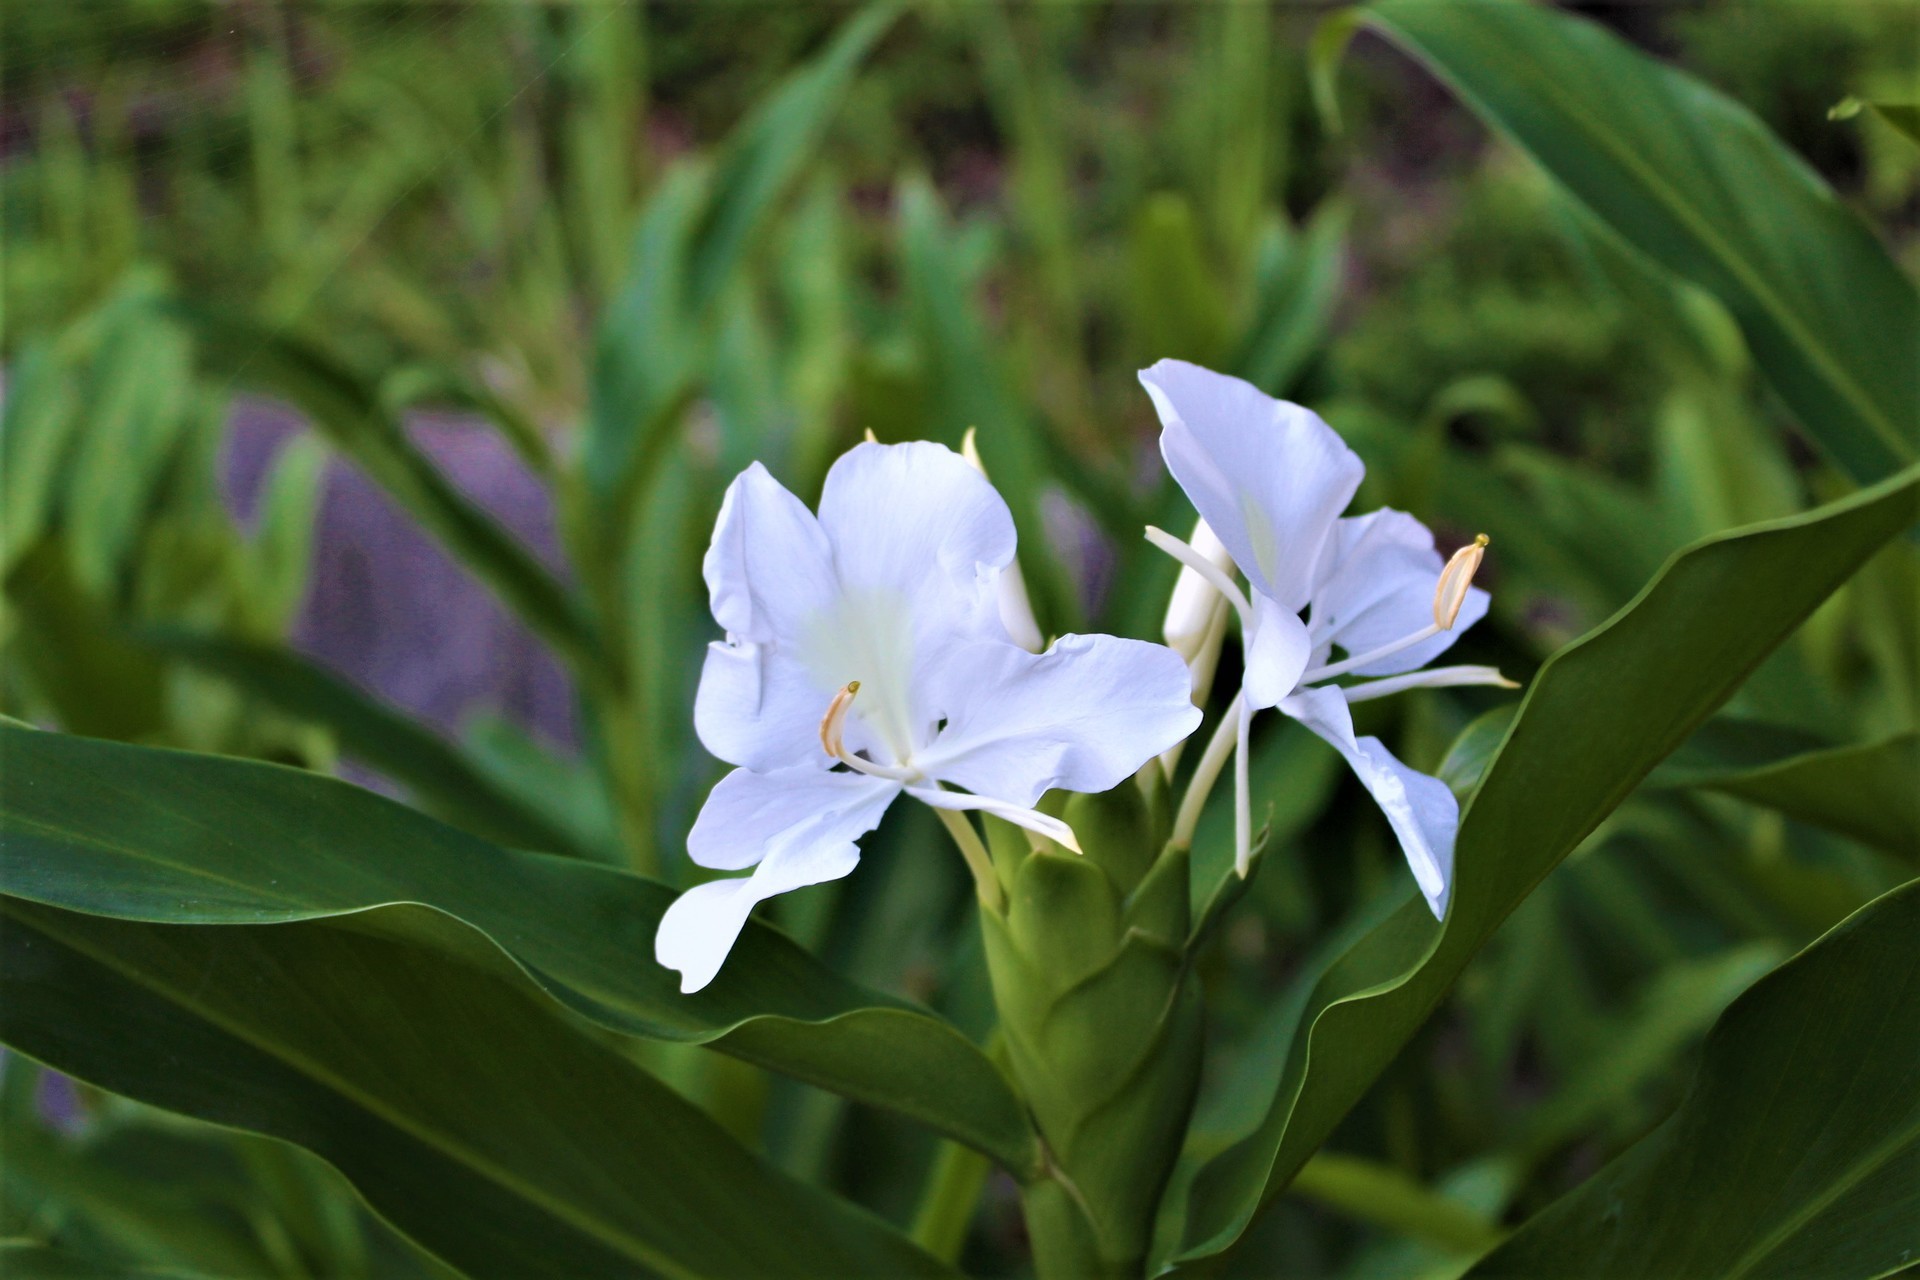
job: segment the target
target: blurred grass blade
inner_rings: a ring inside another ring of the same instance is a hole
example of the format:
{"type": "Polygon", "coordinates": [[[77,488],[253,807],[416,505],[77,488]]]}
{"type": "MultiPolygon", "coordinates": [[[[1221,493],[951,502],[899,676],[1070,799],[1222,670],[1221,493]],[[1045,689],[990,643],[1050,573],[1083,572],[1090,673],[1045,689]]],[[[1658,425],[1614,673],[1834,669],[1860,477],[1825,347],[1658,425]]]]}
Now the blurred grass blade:
{"type": "Polygon", "coordinates": [[[696,313],[714,304],[755,238],[764,228],[774,205],[804,170],[829,125],[862,60],[895,19],[900,9],[894,2],[870,5],[846,23],[816,60],[797,71],[763,101],[729,137],[713,176],[710,201],[697,233],[687,276],[687,302],[696,313]]]}
{"type": "Polygon", "coordinates": [[[78,407],[80,398],[70,373],[51,346],[37,345],[20,351],[7,372],[4,403],[0,408],[0,579],[23,556],[43,531],[59,490],[58,478],[80,421],[78,407]]]}
{"type": "Polygon", "coordinates": [[[999,1069],[950,1024],[917,1006],[864,989],[839,977],[772,928],[750,923],[715,984],[692,996],[679,993],[676,975],[651,960],[653,935],[674,891],[658,883],[587,862],[500,849],[356,787],[314,774],[234,759],[133,747],[0,726],[0,749],[6,764],[0,803],[0,891],[67,909],[164,923],[243,924],[339,916],[394,902],[422,902],[491,936],[556,999],[595,1022],[627,1034],[702,1044],[918,1119],[1025,1173],[1037,1159],[1026,1116],[999,1069]]]}
{"type": "Polygon", "coordinates": [[[1739,997],[1711,1031],[1693,1089],[1678,1111],[1657,1130],[1584,1184],[1537,1215],[1469,1273],[1475,1277],[1554,1275],[1629,1280],[1639,1277],[1878,1277],[1902,1271],[1920,1251],[1920,981],[1920,880],[1873,901],[1739,997]]]}
{"type": "Polygon", "coordinates": [[[1499,1239],[1499,1229],[1484,1217],[1464,1205],[1433,1192],[1397,1167],[1339,1154],[1321,1152],[1305,1164],[1292,1187],[1294,1192],[1364,1221],[1456,1251],[1478,1254],[1499,1239]]]}
{"type": "Polygon", "coordinates": [[[590,844],[581,834],[493,785],[488,775],[437,733],[306,658],[284,647],[170,629],[142,631],[139,638],[158,652],[225,681],[288,716],[330,729],[341,753],[405,786],[419,806],[486,839],[514,847],[608,859],[610,851],[590,844]]]}
{"type": "Polygon", "coordinates": [[[256,529],[247,549],[247,587],[239,602],[250,622],[264,636],[281,636],[291,629],[297,618],[310,582],[317,511],[325,486],[326,449],[317,437],[303,434],[288,442],[272,465],[260,497],[256,529]]]}
{"type": "Polygon", "coordinates": [[[380,393],[327,354],[288,334],[264,332],[234,317],[195,308],[187,309],[209,359],[232,379],[258,385],[283,397],[308,416],[313,426],[375,481],[535,632],[578,669],[595,670],[601,658],[596,639],[573,598],[525,546],[450,482],[411,441],[401,420],[390,412],[380,393]]]}
{"type": "Polygon", "coordinates": [[[143,297],[125,298],[111,308],[99,349],[86,375],[87,399],[73,443],[61,510],[75,581],[88,595],[105,600],[114,592],[182,436],[198,413],[207,412],[194,387],[190,344],[178,327],[165,321],[143,297]]]}
{"type": "Polygon", "coordinates": [[[1920,467],[1810,513],[1707,539],[1676,555],[1636,599],[1604,625],[1556,654],[1536,676],[1499,751],[1461,819],[1452,906],[1441,926],[1413,899],[1331,963],[1303,1007],[1291,1039],[1269,1067],[1273,1099],[1258,1126],[1202,1170],[1195,1182],[1179,1261],[1197,1261],[1232,1247],[1259,1211],[1276,1197],[1413,1034],[1477,950],[1520,901],[1821,602],[1878,548],[1920,517],[1920,467]]]}
{"type": "Polygon", "coordinates": [[[509,961],[472,929],[417,905],[385,907],[351,921],[190,928],[116,920],[7,900],[0,940],[0,1036],[25,1054],[112,1091],[224,1125],[270,1134],[313,1150],[340,1168],[385,1218],[473,1277],[687,1276],[940,1275],[946,1270],[880,1221],[766,1166],[702,1112],[620,1056],[567,1024],[509,961]]]}
{"type": "Polygon", "coordinates": [[[1615,232],[1670,270],[1714,293],[1738,320],[1760,368],[1809,433],[1847,473],[1863,485],[1887,477],[1920,454],[1920,295],[1869,228],[1799,159],[1744,108],[1714,90],[1635,51],[1595,23],[1539,5],[1448,0],[1380,0],[1364,9],[1365,19],[1429,66],[1490,124],[1507,134],[1615,232]]]}
{"type": "Polygon", "coordinates": [[[1912,861],[1920,861],[1920,735],[1910,731],[1875,742],[1790,755],[1753,768],[1693,773],[1687,783],[1726,793],[1801,821],[1843,834],[1912,861]]]}
{"type": "Polygon", "coordinates": [[[1709,958],[1672,964],[1654,979],[1629,1016],[1594,1040],[1601,1048],[1524,1121],[1516,1143],[1520,1160],[1531,1163],[1589,1132],[1595,1124],[1616,1113],[1656,1073],[1667,1069],[1676,1055],[1703,1034],[1729,1003],[1784,958],[1784,948],[1774,942],[1756,942],[1733,948],[1709,958]]]}
{"type": "Polygon", "coordinates": [[[1276,220],[1261,242],[1255,267],[1256,287],[1253,316],[1230,366],[1241,376],[1278,398],[1288,394],[1311,356],[1320,348],[1329,330],[1341,280],[1349,212],[1343,201],[1328,200],[1315,210],[1302,233],[1292,233],[1276,220]]]}
{"type": "MultiPolygon", "coordinates": [[[[716,307],[745,257],[768,227],[771,212],[809,163],[862,59],[895,18],[899,7],[890,3],[870,6],[845,24],[822,54],[789,76],[732,132],[712,169],[686,164],[673,171],[649,201],[637,233],[626,280],[603,317],[597,333],[586,476],[621,531],[634,519],[629,510],[663,455],[671,427],[701,371],[716,307]]],[[[624,542],[616,533],[605,540],[617,548],[624,542]]]]}

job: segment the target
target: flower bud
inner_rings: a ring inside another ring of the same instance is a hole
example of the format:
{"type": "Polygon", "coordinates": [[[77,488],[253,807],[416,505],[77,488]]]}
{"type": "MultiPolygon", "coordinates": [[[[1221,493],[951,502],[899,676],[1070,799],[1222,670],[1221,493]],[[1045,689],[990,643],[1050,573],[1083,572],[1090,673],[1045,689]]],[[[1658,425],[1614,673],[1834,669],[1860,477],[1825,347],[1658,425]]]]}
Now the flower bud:
{"type": "MultiPolygon", "coordinates": [[[[1173,589],[1163,627],[1164,640],[1194,667],[1203,658],[1209,635],[1213,636],[1214,653],[1217,658],[1221,620],[1227,607],[1227,601],[1198,571],[1182,567],[1173,589]]],[[[1190,541],[1195,551],[1230,575],[1235,567],[1229,553],[1204,519],[1197,522],[1190,541]]]]}
{"type": "MultiPolygon", "coordinates": [[[[1009,562],[997,580],[997,604],[1002,621],[1012,641],[1031,652],[1040,653],[1046,646],[1034,615],[1017,558],[1009,562]]],[[[960,451],[964,459],[983,476],[987,475],[975,443],[975,429],[970,427],[964,435],[960,451]]]]}

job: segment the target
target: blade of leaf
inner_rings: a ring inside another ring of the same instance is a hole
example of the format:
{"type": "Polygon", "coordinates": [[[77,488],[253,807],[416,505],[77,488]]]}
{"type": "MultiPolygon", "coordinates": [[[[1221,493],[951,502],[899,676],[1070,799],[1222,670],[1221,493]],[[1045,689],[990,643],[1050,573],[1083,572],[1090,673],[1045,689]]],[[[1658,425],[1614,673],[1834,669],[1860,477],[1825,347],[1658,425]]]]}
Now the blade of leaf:
{"type": "Polygon", "coordinates": [[[406,786],[420,806],[486,839],[514,847],[608,859],[608,851],[592,846],[585,838],[499,788],[456,746],[426,727],[295,652],[282,647],[172,629],[142,630],[140,640],[160,653],[222,679],[290,716],[331,729],[342,753],[406,786]]]}
{"type": "Polygon", "coordinates": [[[271,765],[0,727],[0,891],[75,911],[168,923],[243,924],[330,917],[399,901],[429,904],[479,929],[515,958],[552,996],[597,1023],[628,1034],[702,1044],[923,1121],[1025,1173],[1037,1162],[1032,1130],[1004,1075],[958,1030],[928,1011],[848,983],[770,927],[750,923],[715,984],[691,997],[678,992],[676,975],[651,961],[653,935],[674,891],[656,882],[579,860],[504,850],[339,780],[271,765]]]}
{"type": "Polygon", "coordinates": [[[1706,539],[1677,554],[1639,596],[1612,619],[1554,656],[1541,670],[1462,819],[1457,845],[1454,899],[1443,926],[1412,900],[1331,965],[1308,1000],[1282,1060],[1272,1065],[1276,1093],[1258,1128],[1207,1166],[1195,1181],[1180,1262],[1201,1260],[1232,1247],[1258,1212],[1277,1195],[1425,1019],[1471,957],[1519,902],[1823,600],[1880,546],[1920,516],[1920,466],[1813,512],[1706,539]]]}
{"type": "Polygon", "coordinates": [[[1794,755],[1757,768],[1694,777],[1690,784],[1717,790],[1779,812],[1791,818],[1837,832],[1914,861],[1920,861],[1920,734],[1905,732],[1880,741],[1794,755]]]}
{"type": "Polygon", "coordinates": [[[285,397],[310,418],[314,426],[373,479],[546,642],[579,669],[596,670],[602,657],[597,639],[578,603],[526,546],[452,484],[416,446],[376,390],[328,354],[289,334],[264,331],[238,317],[196,308],[183,308],[213,363],[233,376],[285,397]]]}
{"type": "Polygon", "coordinates": [[[1595,23],[1548,7],[1528,4],[1383,0],[1364,9],[1364,19],[1431,68],[1482,118],[1516,142],[1614,231],[1664,267],[1716,294],[1741,325],[1759,367],[1809,432],[1853,478],[1864,484],[1884,478],[1920,453],[1920,295],[1867,226],[1817,176],[1747,110],[1713,89],[1636,51],[1595,23]]]}
{"type": "Polygon", "coordinates": [[[1737,999],[1711,1031],[1693,1089],[1676,1114],[1600,1173],[1541,1212],[1471,1271],[1471,1276],[1712,1277],[1885,1276],[1906,1268],[1920,1250],[1920,989],[1920,881],[1913,881],[1865,906],[1737,999]]]}
{"type": "Polygon", "coordinates": [[[567,1026],[476,932],[422,907],[391,907],[350,922],[204,928],[133,923],[8,901],[0,941],[0,1034],[23,1053],[106,1088],[184,1114],[282,1138],[320,1154],[341,1169],[381,1213],[435,1253],[475,1277],[686,1275],[944,1274],[946,1269],[874,1218],[765,1165],[697,1108],[611,1050],[567,1026]],[[435,931],[452,935],[441,948],[400,940],[435,931]]]}

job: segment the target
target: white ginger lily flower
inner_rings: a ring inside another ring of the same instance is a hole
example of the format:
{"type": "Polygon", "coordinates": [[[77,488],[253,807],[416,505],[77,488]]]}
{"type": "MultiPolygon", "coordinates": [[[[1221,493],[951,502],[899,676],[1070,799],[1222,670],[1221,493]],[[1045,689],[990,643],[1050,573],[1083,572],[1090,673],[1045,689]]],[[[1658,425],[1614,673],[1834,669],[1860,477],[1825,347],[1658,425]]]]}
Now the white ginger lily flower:
{"type": "Polygon", "coordinates": [[[695,727],[706,749],[738,767],[714,787],[689,834],[688,855],[703,867],[754,872],[690,888],[665,913],[656,935],[655,958],[682,974],[682,991],[698,991],[714,978],[755,904],[773,895],[847,875],[859,860],[855,843],[903,791],[942,811],[987,894],[996,891],[977,836],[957,811],[988,811],[1077,851],[1071,829],[1033,807],[1049,788],[1096,792],[1116,785],[1198,725],[1183,662],[1163,646],[1101,635],[1061,637],[1046,653],[1032,654],[1010,640],[999,611],[998,578],[1014,557],[1015,534],[1008,508],[984,477],[939,444],[857,445],[830,469],[816,516],[755,463],[727,491],[704,566],[713,615],[729,634],[709,647],[696,702],[695,727]]]}
{"type": "Polygon", "coordinates": [[[1211,583],[1241,615],[1245,654],[1243,687],[1200,767],[1208,782],[1236,748],[1236,864],[1244,875],[1250,854],[1250,812],[1246,776],[1248,724],[1254,711],[1276,706],[1338,749],[1385,812],[1431,910],[1445,916],[1459,806],[1446,785],[1399,762],[1376,737],[1356,737],[1348,707],[1354,702],[1419,686],[1509,684],[1493,667],[1459,666],[1421,670],[1487,611],[1489,596],[1470,584],[1487,544],[1480,538],[1443,564],[1429,530],[1411,515],[1388,509],[1341,519],[1365,472],[1362,462],[1319,417],[1301,406],[1273,399],[1242,380],[1165,359],[1139,375],[1163,423],[1162,451],[1171,472],[1247,579],[1247,594],[1207,556],[1157,529],[1147,536],[1211,583]],[[1345,674],[1384,678],[1343,686],[1323,683],[1345,674]]]}

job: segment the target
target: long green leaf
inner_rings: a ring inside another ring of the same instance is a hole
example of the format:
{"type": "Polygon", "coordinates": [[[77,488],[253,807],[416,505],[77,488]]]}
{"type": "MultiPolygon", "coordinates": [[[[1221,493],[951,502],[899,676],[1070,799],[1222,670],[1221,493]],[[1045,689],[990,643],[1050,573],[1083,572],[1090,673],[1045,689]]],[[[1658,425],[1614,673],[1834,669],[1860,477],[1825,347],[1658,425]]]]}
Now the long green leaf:
{"type": "Polygon", "coordinates": [[[197,927],[127,922],[8,900],[0,940],[0,1036],[25,1054],[113,1091],[206,1120],[279,1137],[316,1152],[340,1168],[379,1212],[433,1252],[474,1277],[940,1275],[946,1269],[875,1219],[764,1164],[702,1112],[620,1056],[574,1029],[476,932],[422,907],[392,907],[337,922],[197,927]],[[436,947],[418,941],[432,932],[446,936],[436,947]]]}
{"type": "Polygon", "coordinates": [[[1509,136],[1619,235],[1668,269],[1716,294],[1740,323],[1760,368],[1808,431],[1855,480],[1881,480],[1920,454],[1920,296],[1867,226],[1817,176],[1747,110],[1713,89],[1636,51],[1592,22],[1540,5],[1490,0],[1380,0],[1363,11],[1365,20],[1431,67],[1478,115],[1509,136]]]}
{"type": "Polygon", "coordinates": [[[1206,1167],[1195,1181],[1180,1260],[1205,1258],[1232,1246],[1262,1207],[1277,1196],[1428,1015],[1469,960],[1518,903],[1824,599],[1880,546],[1920,516],[1920,467],[1811,513],[1706,539],[1679,554],[1619,615],[1553,657],[1538,674],[1463,818],[1457,843],[1454,897],[1445,925],[1437,925],[1419,901],[1410,901],[1328,967],[1306,1003],[1284,1055],[1273,1064],[1274,1100],[1255,1128],[1206,1167]]]}
{"type": "Polygon", "coordinates": [[[148,630],[140,638],[161,653],[228,682],[290,716],[324,726],[333,732],[342,753],[406,786],[420,806],[477,835],[513,847],[605,858],[607,853],[500,788],[457,747],[428,728],[298,654],[283,647],[177,630],[148,630]]]}
{"type": "Polygon", "coordinates": [[[919,1119],[1025,1173],[1036,1161],[1032,1131],[1004,1076],[969,1040],[934,1014],[846,982],[771,928],[750,924],[717,982],[697,995],[681,995],[675,975],[652,961],[653,933],[674,892],[662,884],[582,861],[500,849],[349,784],[301,771],[232,759],[134,747],[0,726],[0,892],[74,911],[154,922],[235,925],[333,917],[400,901],[427,904],[480,929],[525,968],[551,995],[600,1024],[629,1034],[698,1043],[919,1119]]]}
{"type": "Polygon", "coordinates": [[[1910,731],[1876,742],[1797,754],[1750,769],[1695,775],[1690,784],[1720,791],[1777,811],[1795,819],[1832,830],[1913,860],[1920,860],[1920,735],[1910,731]]]}
{"type": "Polygon", "coordinates": [[[1740,997],[1715,1024],[1689,1098],[1662,1126],[1585,1184],[1544,1210],[1469,1273],[1474,1276],[1647,1278],[1878,1277],[1905,1270],[1920,1253],[1920,943],[1920,880],[1871,902],[1740,997]]]}

